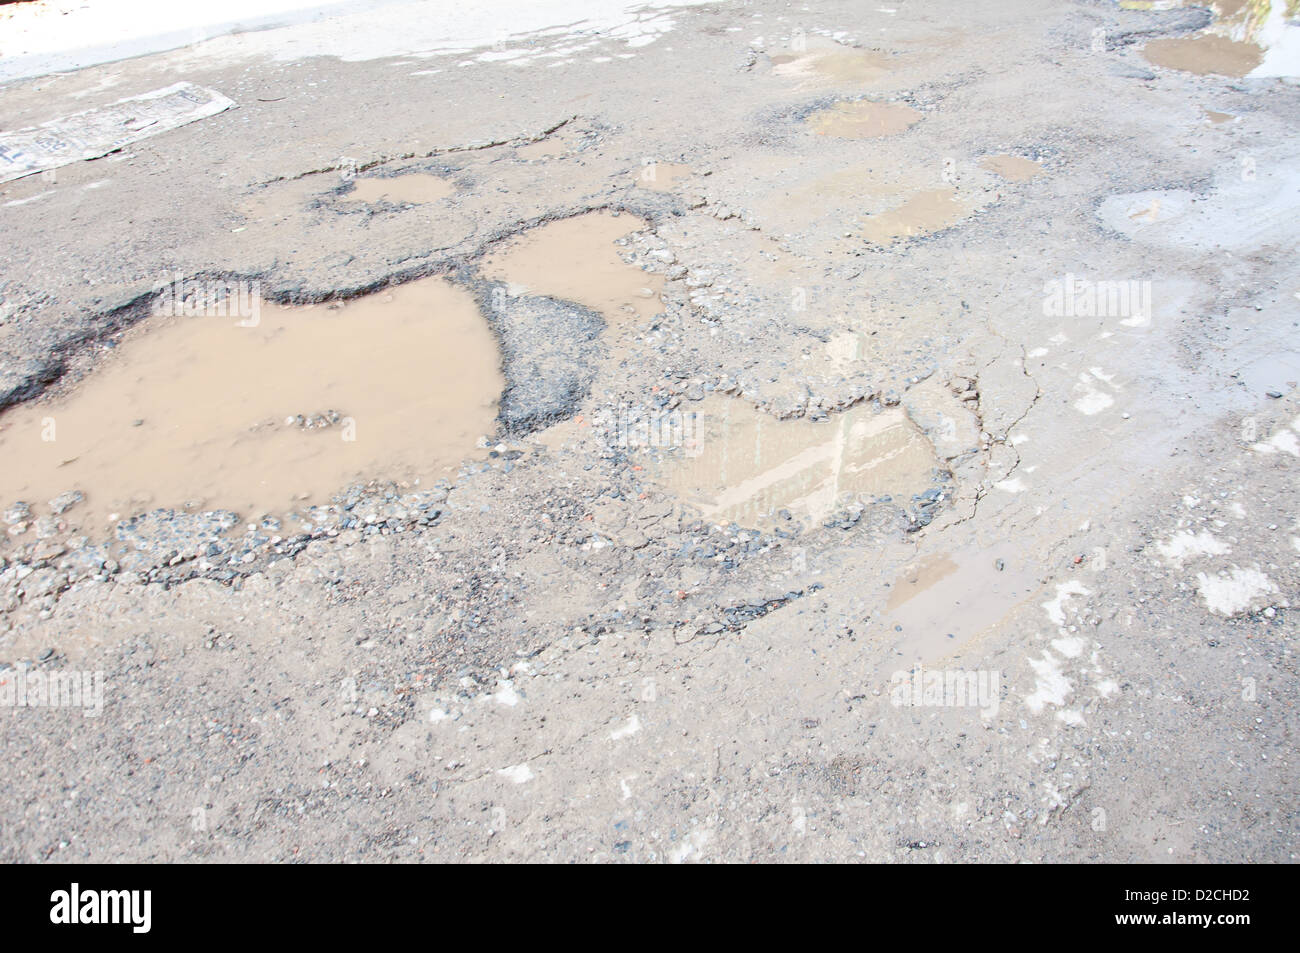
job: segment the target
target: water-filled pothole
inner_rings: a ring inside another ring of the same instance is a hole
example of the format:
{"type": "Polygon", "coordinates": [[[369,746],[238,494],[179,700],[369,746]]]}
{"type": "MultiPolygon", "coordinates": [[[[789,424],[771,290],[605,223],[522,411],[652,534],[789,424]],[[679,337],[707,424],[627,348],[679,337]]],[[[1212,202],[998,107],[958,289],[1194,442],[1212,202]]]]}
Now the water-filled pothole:
{"type": "Polygon", "coordinates": [[[884,53],[832,44],[828,45],[810,44],[812,48],[774,55],[771,59],[774,74],[787,79],[797,79],[805,82],[818,81],[855,85],[871,82],[885,75],[888,70],[889,58],[884,53]]]}
{"type": "Polygon", "coordinates": [[[820,423],[805,419],[779,420],[736,398],[712,396],[694,406],[642,422],[636,420],[624,425],[624,442],[647,450],[672,448],[670,453],[648,453],[648,473],[714,522],[757,528],[787,523],[783,510],[797,521],[821,521],[855,504],[864,506],[888,496],[904,504],[932,487],[939,463],[929,442],[901,408],[878,411],[863,403],[820,423]]]}
{"type": "Polygon", "coordinates": [[[984,157],[979,163],[981,167],[996,174],[1005,180],[1019,182],[1028,180],[1043,173],[1044,169],[1038,162],[1024,157],[1011,154],[998,154],[984,157]]]}
{"type": "Polygon", "coordinates": [[[806,121],[816,134],[837,138],[857,139],[882,137],[901,133],[923,118],[923,114],[907,105],[860,100],[851,102],[839,102],[810,114],[806,121]]]}
{"type": "Polygon", "coordinates": [[[1263,53],[1255,43],[1235,41],[1226,37],[1213,34],[1202,34],[1197,36],[1159,39],[1149,42],[1143,50],[1143,56],[1152,64],[1202,75],[1212,74],[1233,77],[1242,77],[1260,65],[1263,53]]]}
{"type": "Polygon", "coordinates": [[[481,270],[486,279],[507,283],[511,296],[534,295],[575,302],[613,319],[633,317],[648,318],[662,311],[661,297],[664,277],[643,271],[619,257],[615,241],[645,227],[645,222],[633,215],[591,212],[539,226],[511,239],[484,260],[481,270]]]}
{"type": "Polygon", "coordinates": [[[423,204],[436,201],[454,194],[455,190],[453,184],[438,176],[426,173],[409,173],[402,175],[382,178],[376,177],[357,178],[353,180],[354,188],[343,196],[343,201],[366,203],[384,202],[396,205],[407,204],[423,204]]]}
{"type": "Polygon", "coordinates": [[[0,416],[0,500],[41,504],[66,491],[80,491],[86,499],[68,519],[95,534],[113,517],[122,518],[157,507],[180,509],[227,508],[248,517],[281,513],[305,500],[322,504],[351,484],[373,479],[428,482],[445,476],[472,454],[479,436],[493,432],[496,403],[504,385],[496,341],[469,293],[440,278],[427,278],[350,301],[294,307],[269,304],[246,292],[219,306],[191,298],[165,315],[153,315],[131,330],[104,363],[60,398],[12,408],[0,416]]]}
{"type": "Polygon", "coordinates": [[[862,231],[865,238],[873,244],[888,245],[898,240],[918,237],[945,229],[965,217],[968,211],[952,188],[921,191],[910,196],[897,206],[865,219],[862,231]]]}

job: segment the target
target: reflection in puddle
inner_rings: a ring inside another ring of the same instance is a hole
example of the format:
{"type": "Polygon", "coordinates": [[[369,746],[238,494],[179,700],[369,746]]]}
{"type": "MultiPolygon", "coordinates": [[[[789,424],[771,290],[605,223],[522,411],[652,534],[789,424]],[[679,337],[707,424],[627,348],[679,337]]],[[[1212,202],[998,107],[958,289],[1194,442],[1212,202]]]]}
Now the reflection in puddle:
{"type": "Polygon", "coordinates": [[[610,319],[630,317],[649,318],[663,311],[660,299],[664,278],[628,264],[619,257],[615,241],[645,227],[644,221],[627,214],[616,216],[608,212],[593,212],[543,225],[513,239],[485,259],[481,271],[489,280],[509,282],[511,295],[532,294],[570,301],[598,311],[610,319]]]}
{"type": "Polygon", "coordinates": [[[436,201],[452,195],[455,190],[451,183],[435,175],[424,173],[412,173],[388,178],[358,178],[354,180],[354,188],[343,196],[343,201],[364,203],[385,202],[393,204],[421,204],[436,201]]]}
{"type": "Polygon", "coordinates": [[[851,102],[840,102],[808,115],[807,122],[816,134],[839,138],[871,138],[887,136],[902,132],[923,118],[922,113],[906,105],[862,100],[851,102]]]}
{"type": "Polygon", "coordinates": [[[837,44],[831,47],[776,55],[772,57],[773,74],[787,79],[810,80],[822,80],[849,85],[864,84],[875,80],[886,74],[888,67],[888,57],[884,54],[866,50],[847,48],[837,44]]]}
{"type": "Polygon", "coordinates": [[[805,419],[779,420],[739,400],[715,395],[693,406],[696,415],[687,427],[680,428],[687,440],[679,452],[664,455],[650,464],[653,477],[699,508],[705,519],[722,524],[733,522],[752,528],[773,523],[782,509],[796,518],[819,521],[855,502],[865,505],[884,495],[905,502],[930,487],[938,464],[930,444],[900,408],[876,413],[869,405],[860,405],[819,424],[805,419]]]}
{"type": "MultiPolygon", "coordinates": [[[[1300,76],[1300,4],[1295,0],[1215,0],[1216,19],[1205,31],[1194,36],[1153,40],[1143,50],[1144,57],[1153,64],[1203,75],[1213,74],[1233,77],[1280,78],[1300,76]]],[[[1125,0],[1120,5],[1143,9],[1162,9],[1191,3],[1139,3],[1134,0],[1125,0]]]]}
{"type": "Polygon", "coordinates": [[[987,156],[981,160],[980,167],[993,172],[1008,181],[1026,181],[1040,174],[1044,171],[1040,164],[1032,160],[1016,155],[1003,154],[999,155],[987,156]]]}
{"type": "Polygon", "coordinates": [[[869,217],[862,228],[863,235],[870,243],[886,245],[898,240],[928,234],[950,226],[965,216],[967,210],[956,198],[956,193],[950,189],[939,189],[920,192],[910,197],[897,207],[869,217]]]}
{"type": "Polygon", "coordinates": [[[0,415],[0,454],[8,463],[0,476],[0,500],[42,503],[67,490],[81,490],[87,501],[69,516],[93,512],[97,527],[112,513],[125,517],[156,506],[180,509],[187,504],[228,508],[249,516],[284,512],[299,498],[321,503],[356,481],[437,479],[474,452],[475,440],[494,429],[495,406],[503,385],[496,342],[469,294],[440,278],[429,278],[342,304],[289,307],[259,302],[242,317],[197,314],[156,315],[132,330],[109,358],[61,400],[18,406],[0,415]]]}
{"type": "Polygon", "coordinates": [[[1237,375],[1239,381],[1256,397],[1268,394],[1284,396],[1295,390],[1300,383],[1300,352],[1291,351],[1272,354],[1261,358],[1244,367],[1237,375]]]}
{"type": "Polygon", "coordinates": [[[1213,74],[1241,78],[1259,65],[1262,55],[1260,48],[1252,43],[1235,41],[1212,33],[1190,37],[1158,39],[1147,43],[1142,55],[1154,65],[1205,75],[1213,74]]]}

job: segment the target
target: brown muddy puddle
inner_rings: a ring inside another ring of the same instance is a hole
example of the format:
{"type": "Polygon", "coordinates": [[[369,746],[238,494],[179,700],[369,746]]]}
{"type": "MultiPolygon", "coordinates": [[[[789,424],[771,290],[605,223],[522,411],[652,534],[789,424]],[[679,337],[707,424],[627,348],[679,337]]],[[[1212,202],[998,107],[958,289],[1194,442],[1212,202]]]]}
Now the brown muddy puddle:
{"type": "Polygon", "coordinates": [[[658,442],[681,444],[673,452],[652,455],[647,469],[652,479],[671,490],[715,524],[735,523],[748,528],[761,528],[779,522],[781,509],[802,522],[823,520],[855,502],[864,506],[885,495],[904,503],[932,486],[937,461],[930,444],[900,408],[877,412],[864,403],[820,423],[803,419],[779,420],[740,400],[716,395],[675,412],[673,426],[647,432],[672,435],[672,440],[658,442]]]}
{"type": "Polygon", "coordinates": [[[887,55],[874,51],[845,47],[839,44],[779,54],[772,56],[773,74],[788,79],[795,79],[807,83],[825,82],[848,85],[859,85],[875,81],[888,73],[889,59],[887,55]]]}
{"type": "Polygon", "coordinates": [[[353,180],[354,189],[342,196],[343,202],[371,203],[384,202],[392,204],[425,204],[449,197],[455,193],[453,184],[438,176],[425,173],[411,173],[392,177],[380,178],[357,178],[353,180]]]}
{"type": "Polygon", "coordinates": [[[869,217],[865,222],[861,230],[864,237],[873,244],[888,245],[897,241],[929,234],[951,226],[967,215],[968,209],[957,197],[953,189],[938,189],[919,192],[909,197],[896,207],[869,217]]]}
{"type": "Polygon", "coordinates": [[[690,178],[694,174],[687,165],[661,162],[652,162],[644,165],[634,176],[634,184],[638,187],[658,191],[671,191],[680,183],[690,178]]]}
{"type": "Polygon", "coordinates": [[[996,174],[1006,180],[1016,182],[1028,181],[1044,171],[1042,166],[1037,162],[1020,156],[1008,154],[1002,154],[984,157],[979,163],[981,167],[996,174]]]}
{"type": "Polygon", "coordinates": [[[1152,40],[1143,50],[1143,57],[1153,65],[1190,72],[1199,75],[1219,75],[1231,77],[1243,77],[1260,64],[1263,54],[1258,45],[1248,42],[1240,42],[1214,34],[1202,34],[1198,36],[1152,40]]]}
{"type": "Polygon", "coordinates": [[[851,102],[840,102],[814,112],[807,117],[806,122],[816,134],[830,137],[856,139],[883,137],[901,133],[924,117],[921,112],[903,104],[875,102],[867,99],[851,102]]]}
{"type": "Polygon", "coordinates": [[[479,437],[494,430],[495,406],[503,387],[497,344],[469,293],[440,278],[427,278],[348,302],[289,308],[242,297],[244,317],[153,315],[129,332],[105,362],[58,400],[18,406],[0,414],[0,453],[7,462],[0,479],[0,501],[28,501],[39,516],[47,501],[66,491],[79,489],[86,498],[64,518],[95,535],[111,521],[155,508],[230,509],[247,518],[282,514],[303,500],[322,504],[352,484],[373,479],[428,482],[445,476],[474,453],[479,437]]]}
{"type": "Polygon", "coordinates": [[[610,319],[633,318],[647,319],[662,311],[663,276],[647,272],[620,259],[615,241],[646,227],[643,221],[631,215],[593,212],[539,226],[505,243],[485,259],[480,270],[487,279],[508,283],[512,295],[532,294],[570,301],[598,311],[610,319]]]}

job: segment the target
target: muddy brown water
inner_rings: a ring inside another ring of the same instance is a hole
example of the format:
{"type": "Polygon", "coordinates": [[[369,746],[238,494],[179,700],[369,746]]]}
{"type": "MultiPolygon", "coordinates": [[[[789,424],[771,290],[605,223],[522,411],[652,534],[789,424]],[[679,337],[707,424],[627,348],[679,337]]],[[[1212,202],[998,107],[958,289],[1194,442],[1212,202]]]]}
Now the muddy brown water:
{"type": "Polygon", "coordinates": [[[1044,171],[1040,164],[1032,160],[1020,156],[1005,154],[984,157],[980,162],[981,167],[993,172],[1004,179],[1015,182],[1026,181],[1040,174],[1044,171]]]}
{"type": "Polygon", "coordinates": [[[662,311],[663,276],[646,272],[621,260],[615,241],[645,227],[643,220],[627,214],[617,215],[602,210],[542,225],[514,238],[485,258],[481,270],[487,279],[508,283],[511,295],[532,294],[570,301],[598,311],[610,319],[649,318],[662,311]]]}
{"type": "Polygon", "coordinates": [[[863,236],[874,244],[887,245],[899,240],[929,234],[954,224],[967,214],[967,209],[957,197],[953,189],[923,190],[907,198],[898,206],[867,218],[862,229],[863,236]]]}
{"type": "Polygon", "coordinates": [[[653,478],[699,510],[704,518],[719,524],[734,522],[749,529],[772,525],[783,508],[802,520],[822,520],[852,502],[868,503],[885,494],[904,502],[931,486],[937,461],[930,443],[900,408],[878,412],[862,404],[821,423],[804,419],[780,420],[739,399],[714,395],[681,411],[683,419],[669,432],[683,435],[679,449],[654,457],[647,470],[653,478]]]}
{"type": "Polygon", "coordinates": [[[901,133],[924,117],[922,113],[906,105],[862,100],[853,102],[841,102],[809,114],[806,121],[816,134],[830,137],[856,139],[882,137],[901,133]]]}
{"type": "Polygon", "coordinates": [[[436,201],[454,194],[455,188],[450,182],[435,175],[424,173],[410,173],[405,175],[383,178],[355,178],[353,190],[343,196],[343,201],[364,203],[385,202],[396,204],[423,204],[436,201]]]}
{"type": "Polygon", "coordinates": [[[1143,56],[1152,64],[1202,75],[1214,74],[1232,77],[1243,77],[1258,65],[1262,58],[1262,51],[1255,43],[1239,42],[1213,34],[1203,34],[1199,36],[1153,40],[1143,49],[1143,56]]]}
{"type": "Polygon", "coordinates": [[[884,76],[888,72],[889,59],[885,54],[873,51],[841,47],[834,47],[779,54],[772,57],[773,75],[810,82],[821,81],[847,85],[857,85],[869,83],[884,76]]]}
{"type": "Polygon", "coordinates": [[[81,490],[86,500],[67,513],[67,520],[93,533],[113,516],[122,518],[155,507],[228,508],[246,517],[284,513],[301,500],[323,503],[352,483],[374,479],[429,482],[450,473],[474,451],[479,437],[492,432],[503,381],[496,342],[469,293],[440,278],[428,278],[341,304],[288,307],[259,302],[253,317],[152,316],[134,328],[100,366],[58,399],[18,406],[0,414],[0,501],[28,501],[39,515],[49,499],[67,490],[81,490]]]}

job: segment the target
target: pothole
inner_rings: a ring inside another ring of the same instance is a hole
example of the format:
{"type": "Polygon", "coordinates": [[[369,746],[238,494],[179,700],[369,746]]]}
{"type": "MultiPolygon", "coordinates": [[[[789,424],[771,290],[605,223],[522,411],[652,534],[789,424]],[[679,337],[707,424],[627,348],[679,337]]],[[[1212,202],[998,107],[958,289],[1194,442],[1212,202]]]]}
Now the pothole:
{"type": "Polygon", "coordinates": [[[953,189],[938,189],[919,192],[909,197],[899,205],[867,219],[862,228],[862,234],[872,244],[887,245],[899,240],[917,237],[944,229],[962,219],[968,213],[966,208],[957,198],[953,189]]]}
{"type": "Polygon", "coordinates": [[[907,105],[860,100],[852,102],[839,102],[810,114],[805,121],[816,134],[830,137],[857,139],[882,137],[901,133],[923,118],[923,114],[907,105]]]}
{"type": "Polygon", "coordinates": [[[647,319],[662,311],[663,277],[628,264],[620,257],[615,242],[645,227],[645,223],[632,215],[592,212],[542,225],[512,239],[484,259],[480,271],[486,279],[505,283],[510,296],[533,295],[574,302],[613,319],[633,317],[647,319]]]}
{"type": "Polygon", "coordinates": [[[1263,55],[1261,49],[1255,43],[1234,41],[1226,37],[1213,34],[1203,34],[1196,36],[1153,40],[1147,44],[1143,51],[1144,58],[1154,65],[1204,75],[1212,74],[1233,77],[1243,77],[1259,65],[1263,55]]]}
{"type": "Polygon", "coordinates": [[[264,303],[250,291],[221,306],[180,293],[166,315],[153,315],[131,330],[104,363],[61,398],[12,408],[0,416],[0,453],[9,463],[0,474],[0,500],[41,504],[71,490],[84,494],[84,502],[66,518],[93,535],[111,521],[160,506],[179,510],[221,507],[249,516],[282,513],[304,501],[325,502],[351,484],[372,480],[427,481],[446,476],[474,451],[479,436],[495,431],[496,403],[504,385],[496,341],[469,293],[440,278],[427,278],[350,301],[294,307],[264,303]]]}
{"type": "Polygon", "coordinates": [[[655,418],[623,422],[622,443],[646,450],[647,469],[653,479],[699,510],[704,518],[716,523],[734,522],[748,528],[778,527],[789,520],[821,521],[852,507],[893,500],[906,505],[914,495],[929,493],[940,465],[929,442],[901,408],[878,411],[863,403],[821,423],[805,419],[779,420],[740,400],[714,395],[695,405],[691,411],[677,411],[655,418]],[[652,453],[655,447],[673,452],[652,453]]]}
{"type": "Polygon", "coordinates": [[[372,177],[353,179],[354,188],[341,198],[346,202],[370,203],[383,202],[394,204],[425,204],[449,197],[455,193],[453,184],[438,176],[427,173],[410,173],[402,175],[382,178],[372,177]]]}
{"type": "Polygon", "coordinates": [[[852,85],[868,83],[880,78],[888,71],[889,59],[885,54],[867,50],[848,48],[837,43],[828,46],[780,54],[772,56],[773,74],[784,78],[805,81],[824,81],[852,85]]]}
{"type": "Polygon", "coordinates": [[[985,156],[979,163],[981,167],[996,174],[1006,180],[1016,182],[1027,181],[1042,173],[1045,169],[1037,162],[1020,156],[1008,154],[985,156]]]}

